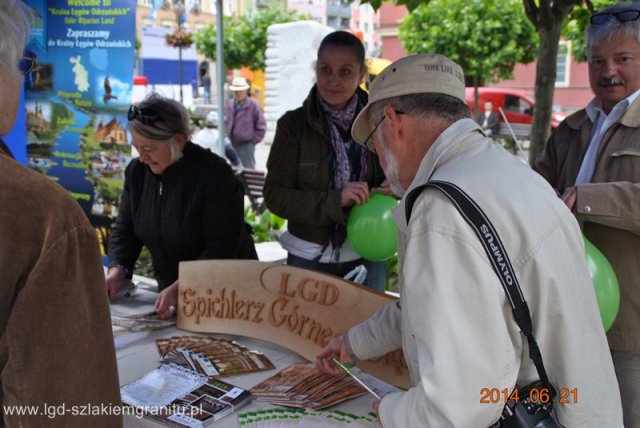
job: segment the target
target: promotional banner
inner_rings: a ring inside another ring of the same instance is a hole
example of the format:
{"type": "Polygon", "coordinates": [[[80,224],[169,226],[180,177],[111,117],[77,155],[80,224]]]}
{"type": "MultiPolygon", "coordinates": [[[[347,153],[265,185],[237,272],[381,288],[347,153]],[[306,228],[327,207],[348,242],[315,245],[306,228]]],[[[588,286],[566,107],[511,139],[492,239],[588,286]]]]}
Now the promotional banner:
{"type": "Polygon", "coordinates": [[[135,54],[136,0],[24,0],[34,10],[31,38],[27,47],[37,55],[37,64],[31,73],[25,77],[25,99],[27,130],[27,162],[32,167],[60,183],[80,204],[95,225],[108,224],[116,215],[124,177],[124,169],[130,158],[130,146],[127,141],[126,112],[131,102],[135,54]]]}
{"type": "Polygon", "coordinates": [[[191,85],[194,81],[197,83],[197,62],[195,45],[183,48],[181,54],[176,47],[168,47],[165,38],[169,34],[173,33],[175,30],[159,27],[142,27],[142,40],[140,52],[140,73],[148,78],[149,84],[156,85],[172,85],[180,82],[179,73],[179,55],[182,55],[182,85],[191,85]]]}

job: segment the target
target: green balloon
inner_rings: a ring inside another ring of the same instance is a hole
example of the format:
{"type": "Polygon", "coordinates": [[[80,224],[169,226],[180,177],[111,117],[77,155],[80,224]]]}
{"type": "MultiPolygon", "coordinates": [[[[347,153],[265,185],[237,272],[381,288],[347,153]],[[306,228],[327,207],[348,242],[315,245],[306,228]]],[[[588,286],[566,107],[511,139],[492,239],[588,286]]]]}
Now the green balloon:
{"type": "Polygon", "coordinates": [[[396,253],[397,247],[397,231],[391,210],[397,206],[397,200],[390,196],[378,193],[373,193],[365,204],[355,205],[352,209],[347,222],[347,236],[353,248],[362,258],[372,261],[380,261],[388,259],[396,253]]]}
{"type": "Polygon", "coordinates": [[[617,278],[613,269],[608,261],[605,257],[587,238],[583,236],[586,252],[586,260],[595,290],[600,313],[605,331],[606,331],[613,325],[619,309],[620,301],[620,293],[617,278]]]}
{"type": "Polygon", "coordinates": [[[272,228],[276,230],[280,230],[285,224],[286,220],[276,215],[277,214],[270,213],[270,216],[269,221],[272,228]]]}

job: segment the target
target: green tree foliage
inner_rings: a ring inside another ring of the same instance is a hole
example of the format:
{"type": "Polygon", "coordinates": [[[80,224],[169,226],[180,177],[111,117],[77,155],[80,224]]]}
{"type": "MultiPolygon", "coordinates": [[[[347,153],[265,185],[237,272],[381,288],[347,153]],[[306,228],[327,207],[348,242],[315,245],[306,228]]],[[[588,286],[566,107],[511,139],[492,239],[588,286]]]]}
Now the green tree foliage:
{"type": "MultiPolygon", "coordinates": [[[[415,9],[419,6],[423,4],[428,4],[430,0],[397,0],[393,2],[397,5],[403,5],[407,7],[410,11],[415,9]]],[[[361,4],[367,3],[371,5],[377,11],[381,6],[384,0],[360,0],[361,4]]]]}
{"type": "MultiPolygon", "coordinates": [[[[585,34],[591,12],[587,7],[574,8],[565,24],[563,31],[564,40],[571,42],[571,53],[574,59],[579,62],[583,62],[587,60],[586,51],[586,43],[585,34]]],[[[600,10],[606,7],[617,3],[617,0],[591,0],[591,4],[595,13],[600,10]]]]}
{"type": "Polygon", "coordinates": [[[466,76],[475,82],[486,83],[500,79],[508,79],[513,77],[513,69],[517,63],[530,63],[535,59],[536,35],[534,28],[523,13],[522,4],[519,0],[505,0],[498,2],[482,0],[433,0],[426,4],[422,4],[406,16],[399,30],[399,35],[407,54],[428,53],[436,53],[445,55],[462,66],[466,76]]]}
{"type": "MultiPolygon", "coordinates": [[[[263,70],[265,66],[265,53],[267,45],[267,28],[272,24],[292,22],[309,18],[305,15],[300,15],[295,11],[289,11],[273,6],[257,12],[250,16],[246,15],[235,17],[225,17],[223,24],[223,39],[224,45],[223,50],[225,66],[229,69],[236,69],[244,66],[253,70],[263,70]]],[[[195,33],[196,50],[211,60],[216,60],[216,29],[212,24],[195,33]]]]}
{"type": "MultiPolygon", "coordinates": [[[[536,70],[535,93],[536,107],[532,126],[530,150],[529,154],[531,162],[543,149],[551,130],[550,126],[556,75],[557,57],[561,35],[572,42],[572,52],[577,59],[585,59],[584,30],[589,17],[593,9],[598,10],[607,5],[615,3],[615,1],[597,0],[521,0],[524,12],[538,34],[539,43],[536,50],[536,70]]],[[[422,5],[427,5],[437,0],[391,0],[394,4],[407,6],[408,10],[413,10],[422,5]]],[[[376,9],[381,6],[383,0],[359,0],[363,3],[369,3],[376,9]]],[[[497,3],[499,11],[508,0],[486,0],[479,3],[497,3]]],[[[477,21],[468,24],[475,28],[480,28],[485,19],[482,15],[477,21]]],[[[441,34],[435,34],[439,37],[445,37],[441,34]]],[[[456,19],[463,20],[461,15],[456,19]]]]}

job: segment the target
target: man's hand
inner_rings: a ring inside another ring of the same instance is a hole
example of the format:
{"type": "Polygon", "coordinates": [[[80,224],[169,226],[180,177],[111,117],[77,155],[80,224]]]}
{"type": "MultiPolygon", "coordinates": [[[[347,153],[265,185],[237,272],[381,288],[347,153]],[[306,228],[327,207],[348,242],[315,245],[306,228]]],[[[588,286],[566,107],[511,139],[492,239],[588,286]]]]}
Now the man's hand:
{"type": "Polygon", "coordinates": [[[319,370],[332,375],[337,375],[345,373],[333,363],[332,359],[336,358],[341,362],[349,364],[353,364],[354,360],[351,358],[350,351],[347,347],[343,336],[339,336],[332,338],[322,351],[316,355],[316,366],[319,370]]]}
{"type": "Polygon", "coordinates": [[[381,401],[382,400],[377,400],[373,402],[372,407],[374,411],[377,416],[377,419],[380,426],[382,426],[382,423],[380,418],[379,409],[381,401]]]}

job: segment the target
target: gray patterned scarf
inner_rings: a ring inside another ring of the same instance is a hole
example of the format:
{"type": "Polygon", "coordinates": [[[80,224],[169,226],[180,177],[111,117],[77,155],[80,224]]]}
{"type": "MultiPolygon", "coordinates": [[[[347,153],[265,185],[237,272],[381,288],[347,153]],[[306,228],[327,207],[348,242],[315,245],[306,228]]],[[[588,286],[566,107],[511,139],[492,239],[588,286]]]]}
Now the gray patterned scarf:
{"type": "Polygon", "coordinates": [[[322,108],[325,114],[325,122],[329,131],[329,136],[333,150],[333,156],[332,163],[334,174],[330,188],[341,189],[350,181],[364,181],[367,173],[367,154],[363,147],[355,143],[351,136],[351,127],[356,115],[362,108],[362,104],[357,94],[354,94],[343,110],[336,110],[327,104],[320,98],[322,108]]]}
{"type": "MultiPolygon", "coordinates": [[[[343,110],[335,110],[319,97],[324,114],[324,119],[328,129],[332,148],[333,148],[330,160],[333,172],[333,176],[329,183],[329,189],[341,189],[350,181],[365,181],[367,172],[367,150],[352,139],[351,134],[351,127],[357,113],[364,107],[358,96],[354,94],[343,110]]],[[[346,238],[346,226],[336,223],[329,240],[334,248],[333,258],[337,263],[340,259],[340,249],[346,238]]],[[[326,243],[316,261],[320,258],[329,243],[326,243]]]]}

